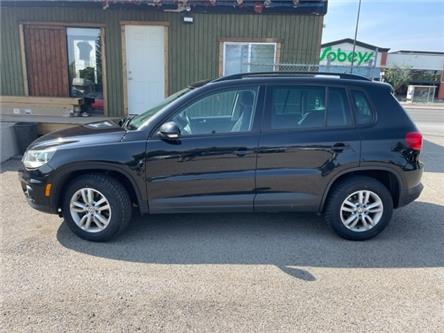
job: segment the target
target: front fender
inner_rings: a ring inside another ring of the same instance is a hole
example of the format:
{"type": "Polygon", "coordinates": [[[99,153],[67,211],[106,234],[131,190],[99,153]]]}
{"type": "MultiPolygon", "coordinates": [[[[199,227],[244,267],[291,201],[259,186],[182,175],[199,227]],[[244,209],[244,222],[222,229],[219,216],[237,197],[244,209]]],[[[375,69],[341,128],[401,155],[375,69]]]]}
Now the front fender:
{"type": "Polygon", "coordinates": [[[60,206],[60,200],[65,186],[73,177],[90,172],[111,172],[119,175],[125,178],[128,184],[130,184],[137,200],[141,213],[148,213],[148,201],[145,177],[145,154],[146,142],[140,141],[141,142],[122,143],[96,146],[88,148],[63,150],[55,154],[54,159],[50,161],[50,166],[53,170],[48,180],[53,184],[51,205],[56,211],[60,206]]]}

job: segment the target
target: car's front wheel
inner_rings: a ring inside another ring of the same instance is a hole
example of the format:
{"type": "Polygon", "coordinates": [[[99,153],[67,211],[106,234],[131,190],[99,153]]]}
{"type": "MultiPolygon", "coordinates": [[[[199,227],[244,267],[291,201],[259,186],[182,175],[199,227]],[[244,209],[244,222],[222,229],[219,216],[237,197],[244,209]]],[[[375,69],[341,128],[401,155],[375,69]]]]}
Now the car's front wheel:
{"type": "Polygon", "coordinates": [[[327,222],[338,235],[346,239],[353,240],[364,240],[372,238],[381,232],[388,224],[392,216],[393,208],[393,201],[390,193],[386,187],[381,183],[373,178],[362,176],[355,176],[342,181],[333,188],[329,196],[325,213],[325,217],[327,222]]]}
{"type": "Polygon", "coordinates": [[[75,234],[84,239],[92,241],[105,241],[109,240],[125,229],[131,218],[132,207],[128,193],[122,184],[113,178],[105,175],[95,174],[90,174],[76,178],[69,184],[64,196],[62,210],[65,221],[69,227],[75,234]]]}

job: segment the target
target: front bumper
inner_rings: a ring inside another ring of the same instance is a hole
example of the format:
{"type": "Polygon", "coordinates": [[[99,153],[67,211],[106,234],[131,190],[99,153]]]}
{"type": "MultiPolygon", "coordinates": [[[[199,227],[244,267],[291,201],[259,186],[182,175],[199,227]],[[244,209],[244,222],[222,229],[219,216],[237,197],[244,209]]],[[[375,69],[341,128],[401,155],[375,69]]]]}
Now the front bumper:
{"type": "Polygon", "coordinates": [[[28,171],[24,168],[19,171],[19,178],[22,189],[25,196],[29,205],[35,209],[47,213],[57,213],[56,209],[52,207],[50,197],[47,197],[44,195],[45,187],[48,182],[48,178],[43,175],[38,171],[28,171]]]}

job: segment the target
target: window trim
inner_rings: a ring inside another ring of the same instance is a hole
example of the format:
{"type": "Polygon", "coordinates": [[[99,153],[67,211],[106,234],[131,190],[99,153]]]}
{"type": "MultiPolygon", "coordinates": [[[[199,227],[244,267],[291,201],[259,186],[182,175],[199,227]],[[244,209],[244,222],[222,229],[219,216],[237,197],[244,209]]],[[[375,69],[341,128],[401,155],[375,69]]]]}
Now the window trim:
{"type": "MultiPolygon", "coordinates": [[[[278,65],[280,61],[280,52],[282,44],[282,40],[277,38],[220,38],[219,41],[219,59],[218,70],[219,76],[223,76],[225,72],[225,48],[227,44],[240,45],[245,44],[249,44],[249,50],[251,49],[251,44],[260,44],[273,45],[275,46],[274,59],[274,68],[278,65]]],[[[249,51],[249,57],[252,56],[249,51]]]]}
{"type": "Polygon", "coordinates": [[[263,84],[252,83],[246,84],[225,87],[221,89],[215,88],[201,93],[186,101],[175,109],[164,115],[153,128],[148,136],[148,140],[161,140],[158,134],[159,128],[166,122],[173,118],[192,104],[198,100],[202,99],[214,94],[226,91],[235,90],[242,90],[250,88],[256,88],[258,92],[255,105],[252,128],[250,131],[236,132],[229,132],[209,134],[200,134],[181,136],[179,140],[199,138],[208,138],[223,137],[228,135],[232,136],[233,135],[237,136],[242,135],[257,135],[260,133],[264,110],[264,102],[265,88],[263,84]]]}

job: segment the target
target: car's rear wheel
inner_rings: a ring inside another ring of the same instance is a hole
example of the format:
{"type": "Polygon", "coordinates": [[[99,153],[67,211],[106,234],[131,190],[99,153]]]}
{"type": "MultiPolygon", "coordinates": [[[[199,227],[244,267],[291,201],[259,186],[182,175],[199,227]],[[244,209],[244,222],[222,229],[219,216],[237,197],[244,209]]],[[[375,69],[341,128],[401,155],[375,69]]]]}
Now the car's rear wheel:
{"type": "Polygon", "coordinates": [[[388,224],[391,218],[393,210],[393,201],[390,193],[386,187],[381,183],[373,178],[362,176],[356,176],[343,180],[335,186],[329,196],[325,213],[326,221],[337,234],[345,239],[354,240],[364,240],[372,238],[381,232],[388,224]]]}
{"type": "Polygon", "coordinates": [[[111,239],[124,230],[130,220],[132,211],[130,198],[126,190],[122,184],[113,178],[104,175],[94,174],[88,174],[75,179],[69,184],[64,196],[62,209],[65,221],[69,227],[75,234],[84,239],[92,241],[106,241],[111,239]]]}

